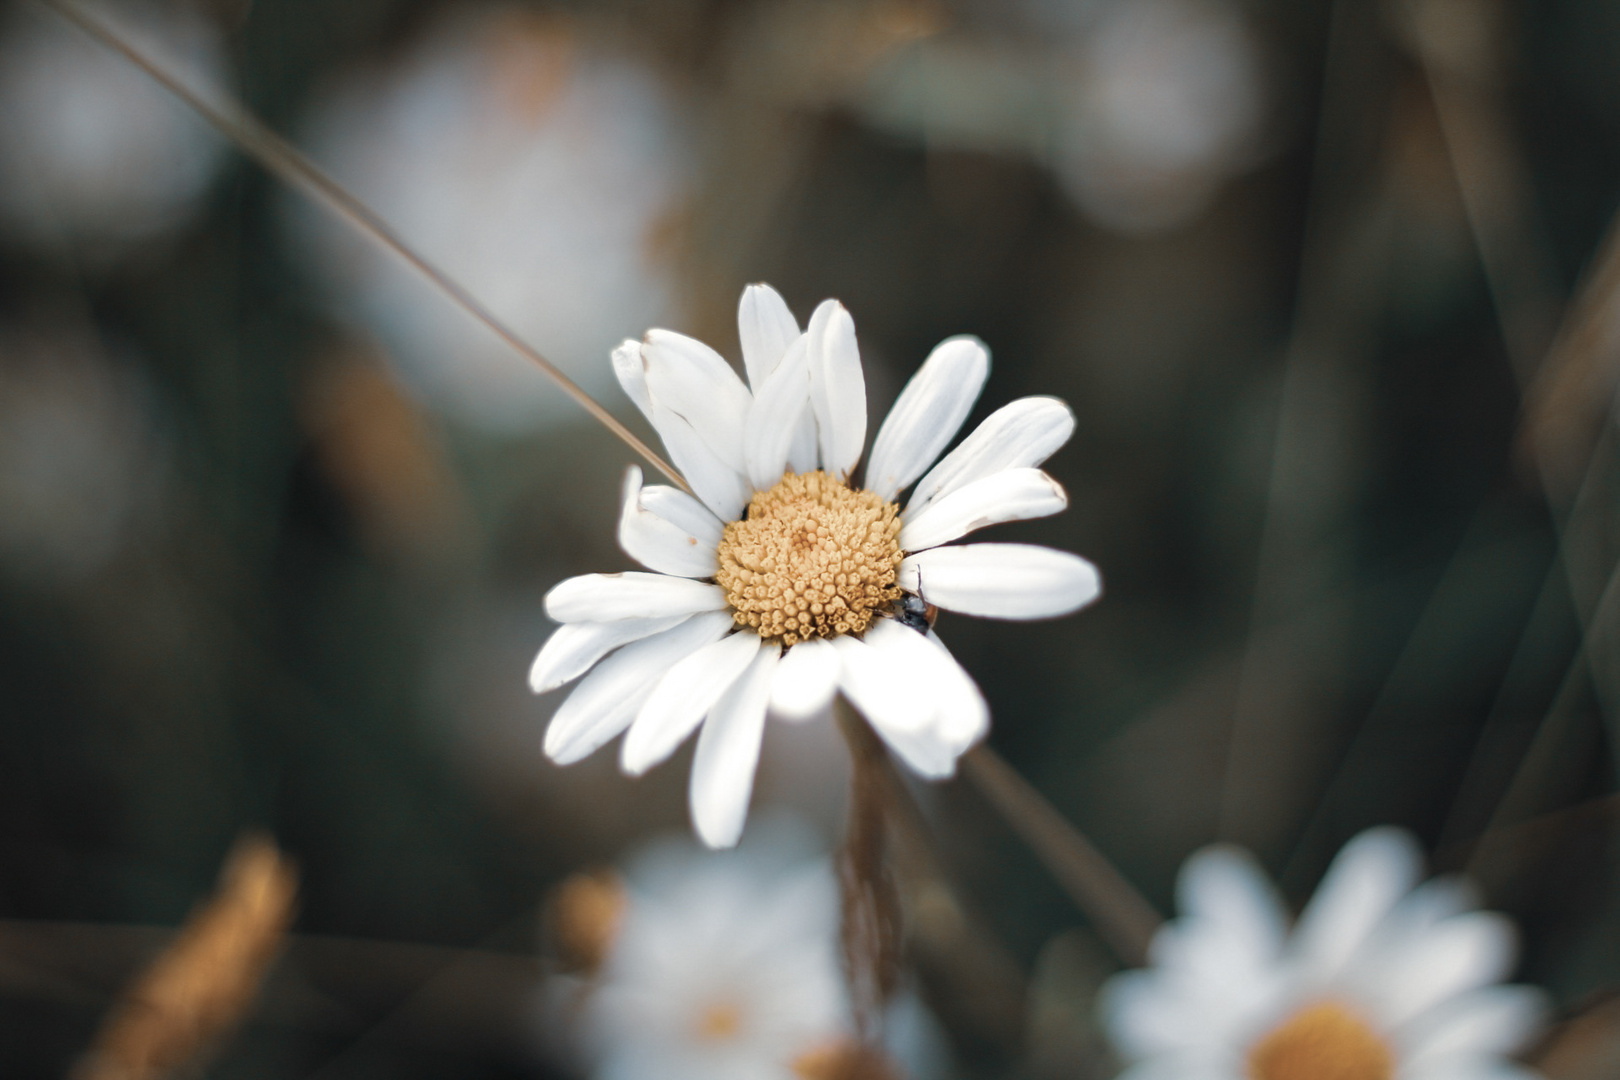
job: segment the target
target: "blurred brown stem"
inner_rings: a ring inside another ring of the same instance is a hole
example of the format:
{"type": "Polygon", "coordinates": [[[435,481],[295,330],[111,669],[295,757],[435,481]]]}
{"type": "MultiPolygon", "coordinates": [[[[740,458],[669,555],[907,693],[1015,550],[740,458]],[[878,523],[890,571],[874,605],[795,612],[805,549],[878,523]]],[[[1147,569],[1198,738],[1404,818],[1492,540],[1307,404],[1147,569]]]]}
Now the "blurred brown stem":
{"type": "Polygon", "coordinates": [[[267,836],[248,836],[239,841],[226,863],[217,895],[196,911],[165,951],[128,987],[110,1013],[90,1049],[72,1073],[77,1080],[154,1080],[196,1069],[245,1016],[254,1003],[268,966],[279,952],[293,909],[296,893],[296,872],[267,836]]]}
{"type": "Polygon", "coordinates": [[[1162,919],[1149,903],[1089,840],[1057,811],[1033,786],[988,746],[981,744],[962,756],[963,771],[1022,838],[1124,962],[1135,967],[1145,963],[1149,944],[1162,919]]]}
{"type": "Polygon", "coordinates": [[[692,490],[672,466],[535,348],[525,341],[464,287],[414,249],[361,200],[329,176],[292,145],[258,121],[242,104],[221,94],[222,107],[211,105],[106,25],[67,0],[35,0],[110,49],[118,53],[175,96],[270,173],[327,208],[427,278],[436,288],[520,355],[535,364],[590,415],[684,491],[692,490]]]}
{"type": "Polygon", "coordinates": [[[857,1035],[865,1046],[881,1046],[884,1010],[897,985],[901,966],[902,920],[899,894],[889,862],[889,801],[892,795],[886,773],[889,766],[882,744],[865,721],[840,699],[834,710],[851,754],[851,793],[845,839],[838,861],[842,904],[841,945],[854,1008],[857,1035]]]}

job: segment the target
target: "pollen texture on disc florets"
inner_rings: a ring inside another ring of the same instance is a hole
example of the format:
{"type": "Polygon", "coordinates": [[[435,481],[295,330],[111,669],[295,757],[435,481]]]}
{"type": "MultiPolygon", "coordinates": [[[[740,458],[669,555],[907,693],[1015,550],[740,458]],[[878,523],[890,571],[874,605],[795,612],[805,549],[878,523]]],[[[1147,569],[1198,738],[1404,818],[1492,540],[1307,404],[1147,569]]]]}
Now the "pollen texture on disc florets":
{"type": "Polygon", "coordinates": [[[855,490],[819,470],[803,474],[788,474],[771,489],[754,495],[743,519],[727,525],[718,548],[719,569],[715,580],[724,588],[738,624],[754,628],[761,636],[790,646],[805,639],[863,632],[873,617],[902,595],[895,583],[902,554],[897,541],[901,525],[897,506],[866,490],[855,490]]]}

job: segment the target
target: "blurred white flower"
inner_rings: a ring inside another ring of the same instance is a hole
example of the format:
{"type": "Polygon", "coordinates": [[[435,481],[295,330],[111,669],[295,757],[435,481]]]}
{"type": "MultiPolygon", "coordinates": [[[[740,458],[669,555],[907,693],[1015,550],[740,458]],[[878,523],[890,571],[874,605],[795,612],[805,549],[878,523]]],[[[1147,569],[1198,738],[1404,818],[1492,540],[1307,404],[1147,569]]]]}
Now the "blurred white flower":
{"type": "Polygon", "coordinates": [[[701,726],[690,782],[691,811],[698,834],[711,846],[731,846],[742,832],[767,712],[795,721],[822,715],[839,691],[862,712],[895,754],[923,777],[944,778],[988,726],[988,709],[976,685],[929,628],[931,606],[991,618],[1038,619],[1070,614],[1100,595],[1096,567],[1072,554],[1024,544],[944,545],[986,525],[1055,514],[1068,504],[1062,487],[1036,467],[1068,440],[1075,420],[1065,403],[1050,397],[1021,398],[997,411],[936,464],[973,407],[989,371],[989,353],[976,338],[957,336],[941,342],[905,388],[873,442],[861,488],[849,484],[866,442],[865,384],[852,318],[837,301],[822,302],[804,333],[778,293],[762,284],[743,293],[738,319],[748,386],[714,350],[684,335],[656,329],[614,351],[614,367],[627,394],[647,416],[697,497],[666,486],[643,487],[640,469],[628,471],[618,538],[626,553],[654,572],[583,575],[560,583],[545,597],[548,616],[562,623],[532,665],[531,686],[539,694],[590,672],[556,712],[545,736],[545,751],[562,765],[577,762],[628,728],[620,762],[633,775],[660,763],[701,726]],[[904,511],[894,500],[916,483],[904,511]]]}
{"type": "Polygon", "coordinates": [[[629,860],[622,875],[580,875],[565,884],[558,897],[567,914],[566,956],[582,965],[584,976],[556,976],[543,998],[553,1026],[578,1036],[573,1047],[597,1080],[873,1080],[893,1076],[935,1080],[949,1073],[949,1053],[938,1022],[914,993],[903,989],[886,1011],[882,1051],[863,1050],[855,1043],[838,942],[840,898],[832,865],[817,849],[814,836],[793,819],[776,817],[762,823],[738,849],[709,853],[686,840],[657,841],[629,860]]]}
{"type": "Polygon", "coordinates": [[[1134,1080],[1191,1077],[1213,1080],[1505,1080],[1534,1075],[1505,1057],[1526,1044],[1543,1016],[1542,996],[1531,987],[1498,985],[1514,962],[1515,934],[1505,916],[1476,910],[1468,889],[1457,880],[1437,879],[1421,885],[1422,859],[1414,839],[1399,829],[1365,831],[1344,847],[1293,929],[1264,874],[1246,853],[1223,846],[1204,850],[1187,861],[1178,884],[1182,917],[1163,928],[1153,941],[1150,968],[1117,976],[1103,990],[1102,1017],[1134,1080]]]}
{"type": "Polygon", "coordinates": [[[36,584],[74,584],[102,568],[130,538],[141,510],[161,494],[162,458],[148,408],[150,391],[128,368],[117,366],[81,335],[56,331],[40,335],[8,334],[0,338],[0,560],[14,577],[36,584]]]}
{"type": "Polygon", "coordinates": [[[1264,101],[1258,47],[1240,12],[1220,0],[1117,0],[1101,10],[1075,47],[1065,121],[1058,132],[1055,161],[1060,179],[1081,208],[1101,225],[1127,231],[1147,231],[1179,225],[1204,209],[1224,181],[1253,163],[1259,150],[1264,101]]]}
{"type": "MultiPolygon", "coordinates": [[[[593,394],[606,389],[610,378],[597,358],[617,340],[669,311],[671,279],[659,246],[690,182],[680,112],[669,91],[641,64],[594,49],[565,24],[516,10],[445,21],[392,67],[353,74],[321,98],[307,128],[310,154],[417,248],[593,394]]],[[[577,410],[537,369],[439,295],[435,288],[328,213],[298,201],[292,217],[294,244],[341,308],[382,340],[414,391],[459,419],[494,430],[519,429],[575,417],[577,410]]]]}
{"type": "Polygon", "coordinates": [[[663,843],[633,861],[625,874],[626,899],[613,943],[585,1007],[585,1029],[598,1080],[795,1080],[794,1062],[846,1038],[848,1008],[837,949],[838,887],[826,859],[786,854],[780,844],[752,845],[716,856],[686,843],[663,843]]]}
{"type": "MultiPolygon", "coordinates": [[[[223,158],[224,144],[197,116],[128,62],[52,14],[18,4],[6,21],[0,41],[0,228],[27,241],[51,247],[112,248],[171,230],[194,211],[223,158]]],[[[94,3],[95,14],[199,93],[209,96],[227,83],[225,56],[217,30],[187,4],[94,3]]]]}

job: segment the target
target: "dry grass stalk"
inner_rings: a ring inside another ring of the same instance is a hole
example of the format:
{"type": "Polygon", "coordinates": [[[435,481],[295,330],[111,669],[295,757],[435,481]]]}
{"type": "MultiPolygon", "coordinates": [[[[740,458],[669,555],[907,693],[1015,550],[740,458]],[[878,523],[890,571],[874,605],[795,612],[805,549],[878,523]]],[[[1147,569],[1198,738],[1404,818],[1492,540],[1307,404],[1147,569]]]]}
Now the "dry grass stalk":
{"type": "Polygon", "coordinates": [[[276,956],[291,918],[296,892],[296,874],[291,863],[266,836],[249,836],[239,841],[226,862],[215,897],[194,912],[172,942],[126,991],[105,1021],[90,1050],[75,1069],[75,1080],[154,1080],[198,1065],[242,1019],[253,1003],[270,962],[276,956]]]}
{"type": "Polygon", "coordinates": [[[1130,966],[1144,965],[1151,940],[1163,919],[1121,873],[1021,775],[983,743],[962,755],[963,772],[1028,845],[1123,962],[1130,966]]]}

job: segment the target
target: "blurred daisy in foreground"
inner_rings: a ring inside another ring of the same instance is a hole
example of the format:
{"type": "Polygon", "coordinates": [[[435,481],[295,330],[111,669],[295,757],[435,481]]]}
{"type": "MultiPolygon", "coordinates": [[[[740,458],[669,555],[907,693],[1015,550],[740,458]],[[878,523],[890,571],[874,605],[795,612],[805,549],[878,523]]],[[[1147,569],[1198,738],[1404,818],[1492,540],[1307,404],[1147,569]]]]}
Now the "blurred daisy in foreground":
{"type": "Polygon", "coordinates": [[[1465,884],[1440,878],[1421,885],[1422,856],[1409,834],[1388,828],[1365,831],[1344,847],[1293,929],[1276,894],[1249,855],[1230,848],[1209,848],[1188,860],[1178,885],[1182,917],[1161,930],[1152,944],[1150,968],[1117,976],[1104,990],[1102,1018],[1135,1080],[1192,1077],[1210,1080],[1500,1080],[1534,1075],[1506,1058],[1534,1035],[1542,1015],[1542,996],[1531,987],[1498,985],[1515,962],[1515,934],[1505,916],[1476,910],[1465,884]]]}
{"type": "Polygon", "coordinates": [[[741,848],[716,855],[685,841],[660,841],[630,860],[622,877],[580,877],[567,885],[575,950],[600,957],[587,978],[554,1002],[577,1001],[579,1023],[558,1016],[561,1027],[580,1033],[591,1074],[603,1080],[875,1080],[887,1077],[941,1075],[944,1054],[934,1022],[914,996],[903,995],[890,1010],[885,1052],[858,1049],[851,1037],[849,1005],[838,951],[839,891],[833,868],[789,821],[767,821],[741,848]],[[903,1075],[887,1058],[891,1053],[908,1067],[903,1075]]]}
{"type": "MultiPolygon", "coordinates": [[[[206,124],[143,73],[53,14],[24,7],[13,9],[0,32],[0,228],[27,241],[49,247],[111,248],[171,230],[193,212],[223,158],[224,144],[206,124]]],[[[125,38],[207,98],[226,83],[226,61],[218,33],[195,9],[184,4],[98,3],[91,7],[125,38]]]]}
{"type": "Polygon", "coordinates": [[[666,842],[631,863],[626,875],[623,913],[585,1014],[598,1077],[617,1079],[710,1080],[790,1080],[795,1059],[841,1041],[847,1028],[847,1009],[836,943],[839,906],[836,878],[825,859],[786,859],[757,848],[708,857],[684,844],[666,842]]]}
{"type": "Polygon", "coordinates": [[[924,777],[943,778],[988,728],[988,710],[977,686],[928,628],[931,606],[991,618],[1036,619],[1070,614],[1100,595],[1096,567],[1072,554],[1023,544],[944,545],[986,525],[1055,514],[1068,504],[1062,487],[1036,467],[1068,440],[1075,422],[1066,404],[1049,396],[1019,399],[997,411],[942,459],[989,375],[989,353],[975,337],[951,337],[938,346],[905,388],[878,433],[859,484],[851,479],[866,445],[865,385],[852,318],[837,301],[822,302],[804,333],[777,292],[756,284],[742,294],[739,324],[747,386],[713,349],[681,334],[656,329],[614,351],[613,364],[625,391],[649,419],[697,498],[667,486],[643,486],[641,470],[631,467],[624,489],[618,541],[629,555],[653,571],[587,575],[560,582],[546,597],[547,614],[563,624],[542,649],[531,670],[531,687],[542,693],[590,672],[552,717],[544,749],[559,764],[577,762],[628,728],[620,762],[636,775],[665,759],[701,725],[690,784],[691,811],[698,833],[711,847],[734,844],[743,828],[767,712],[791,721],[817,717],[840,692],[866,717],[894,753],[924,777]],[[916,483],[904,510],[895,500],[916,483]]]}
{"type": "MultiPolygon", "coordinates": [[[[387,69],[356,71],[322,98],[307,129],[310,154],[417,248],[593,394],[610,385],[599,358],[615,341],[665,314],[670,305],[670,278],[660,250],[690,179],[679,110],[660,80],[635,61],[595,49],[564,21],[511,9],[442,21],[414,50],[387,69]]],[[[381,339],[413,390],[452,416],[485,428],[508,431],[575,417],[576,409],[537,369],[439,295],[433,286],[323,211],[297,201],[292,218],[296,247],[329,286],[341,310],[381,339]]]]}

